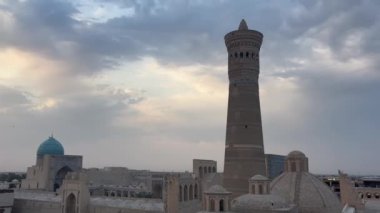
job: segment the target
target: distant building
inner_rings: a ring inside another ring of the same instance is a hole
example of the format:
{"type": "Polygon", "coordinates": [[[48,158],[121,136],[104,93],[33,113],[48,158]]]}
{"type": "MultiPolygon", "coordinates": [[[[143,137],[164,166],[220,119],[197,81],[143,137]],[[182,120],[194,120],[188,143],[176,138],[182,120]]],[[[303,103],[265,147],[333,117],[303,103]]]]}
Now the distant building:
{"type": "Polygon", "coordinates": [[[363,212],[367,213],[376,213],[380,212],[380,188],[376,188],[379,186],[379,179],[374,177],[368,178],[363,178],[359,180],[354,181],[346,174],[340,171],[339,172],[340,192],[342,205],[346,206],[342,212],[346,213],[351,212],[359,213],[363,212]],[[359,182],[363,182],[358,186],[359,182]]]}
{"type": "Polygon", "coordinates": [[[265,157],[266,167],[267,171],[267,175],[269,179],[273,179],[279,175],[284,171],[285,160],[285,156],[281,155],[270,154],[266,154],[265,157]]]}
{"type": "Polygon", "coordinates": [[[14,190],[12,189],[0,189],[0,213],[11,213],[14,200],[14,190]]]}
{"type": "Polygon", "coordinates": [[[36,161],[36,165],[29,167],[27,171],[26,179],[22,180],[21,187],[23,189],[35,189],[40,190],[55,191],[60,188],[65,177],[67,173],[71,172],[80,171],[82,168],[82,156],[70,155],[64,155],[64,149],[61,143],[52,136],[39,145],[37,152],[36,161]]]}

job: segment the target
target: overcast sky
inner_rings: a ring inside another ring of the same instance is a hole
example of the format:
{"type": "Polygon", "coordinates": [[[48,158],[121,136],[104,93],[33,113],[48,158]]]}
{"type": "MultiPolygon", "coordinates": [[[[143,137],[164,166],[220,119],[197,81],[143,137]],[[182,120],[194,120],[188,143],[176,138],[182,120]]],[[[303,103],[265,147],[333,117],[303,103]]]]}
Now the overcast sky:
{"type": "Polygon", "coordinates": [[[309,158],[311,172],[317,173],[336,173],[339,168],[351,174],[380,174],[378,163],[380,147],[380,0],[268,0],[262,1],[218,0],[71,0],[0,0],[0,171],[23,171],[34,163],[38,145],[52,134],[64,145],[66,154],[84,155],[84,167],[124,166],[129,168],[174,171],[192,170],[192,158],[217,159],[220,172],[223,167],[228,87],[227,54],[223,38],[225,34],[237,28],[242,17],[246,20],[249,27],[264,33],[264,39],[260,56],[261,64],[260,87],[265,153],[285,154],[293,150],[302,150],[309,158]]]}

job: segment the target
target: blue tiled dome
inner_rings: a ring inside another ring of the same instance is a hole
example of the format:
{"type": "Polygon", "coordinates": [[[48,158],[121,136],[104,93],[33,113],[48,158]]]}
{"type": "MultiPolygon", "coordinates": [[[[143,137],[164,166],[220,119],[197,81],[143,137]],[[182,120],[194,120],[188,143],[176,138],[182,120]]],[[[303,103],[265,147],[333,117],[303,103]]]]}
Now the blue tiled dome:
{"type": "Polygon", "coordinates": [[[37,154],[38,156],[49,155],[64,155],[64,149],[61,143],[58,141],[52,136],[47,139],[47,140],[40,144],[39,149],[38,147],[37,154]]]}

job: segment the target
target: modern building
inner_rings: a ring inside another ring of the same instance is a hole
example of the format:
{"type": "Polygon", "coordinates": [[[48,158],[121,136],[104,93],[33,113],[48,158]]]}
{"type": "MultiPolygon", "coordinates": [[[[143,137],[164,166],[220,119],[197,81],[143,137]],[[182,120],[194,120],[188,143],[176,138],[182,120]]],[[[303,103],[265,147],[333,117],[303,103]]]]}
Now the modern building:
{"type": "Polygon", "coordinates": [[[267,176],[269,179],[273,179],[279,175],[284,171],[285,162],[285,158],[286,156],[281,155],[269,154],[265,154],[265,159],[267,172],[267,176]]]}
{"type": "Polygon", "coordinates": [[[238,29],[225,35],[225,42],[228,53],[228,66],[229,88],[225,152],[224,171],[223,184],[226,189],[231,192],[233,197],[248,193],[248,179],[257,174],[266,175],[265,161],[263,139],[259,93],[259,87],[258,80],[260,71],[259,60],[259,53],[263,38],[263,34],[257,31],[249,29],[245,21],[246,20],[242,20],[238,29]]]}

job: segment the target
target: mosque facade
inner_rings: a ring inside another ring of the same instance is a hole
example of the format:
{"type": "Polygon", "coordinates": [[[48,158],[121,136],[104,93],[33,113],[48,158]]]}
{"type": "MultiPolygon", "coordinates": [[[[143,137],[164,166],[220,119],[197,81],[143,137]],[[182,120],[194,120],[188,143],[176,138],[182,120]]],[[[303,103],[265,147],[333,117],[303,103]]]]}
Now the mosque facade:
{"type": "Polygon", "coordinates": [[[224,167],[224,173],[217,172],[217,161],[202,159],[193,159],[193,172],[155,172],[144,170],[132,170],[120,167],[94,168],[86,169],[82,168],[83,156],[66,155],[62,144],[52,136],[42,143],[38,149],[35,164],[27,169],[27,178],[21,182],[21,186],[14,194],[13,213],[143,213],[154,212],[177,213],[211,212],[260,213],[278,212],[285,213],[339,213],[342,208],[337,196],[322,182],[309,172],[309,159],[301,151],[291,151],[284,159],[282,173],[273,179],[268,178],[264,147],[261,119],[258,78],[259,74],[259,52],[263,37],[262,33],[249,29],[243,19],[238,29],[229,33],[225,37],[228,54],[229,93],[224,167]]]}

